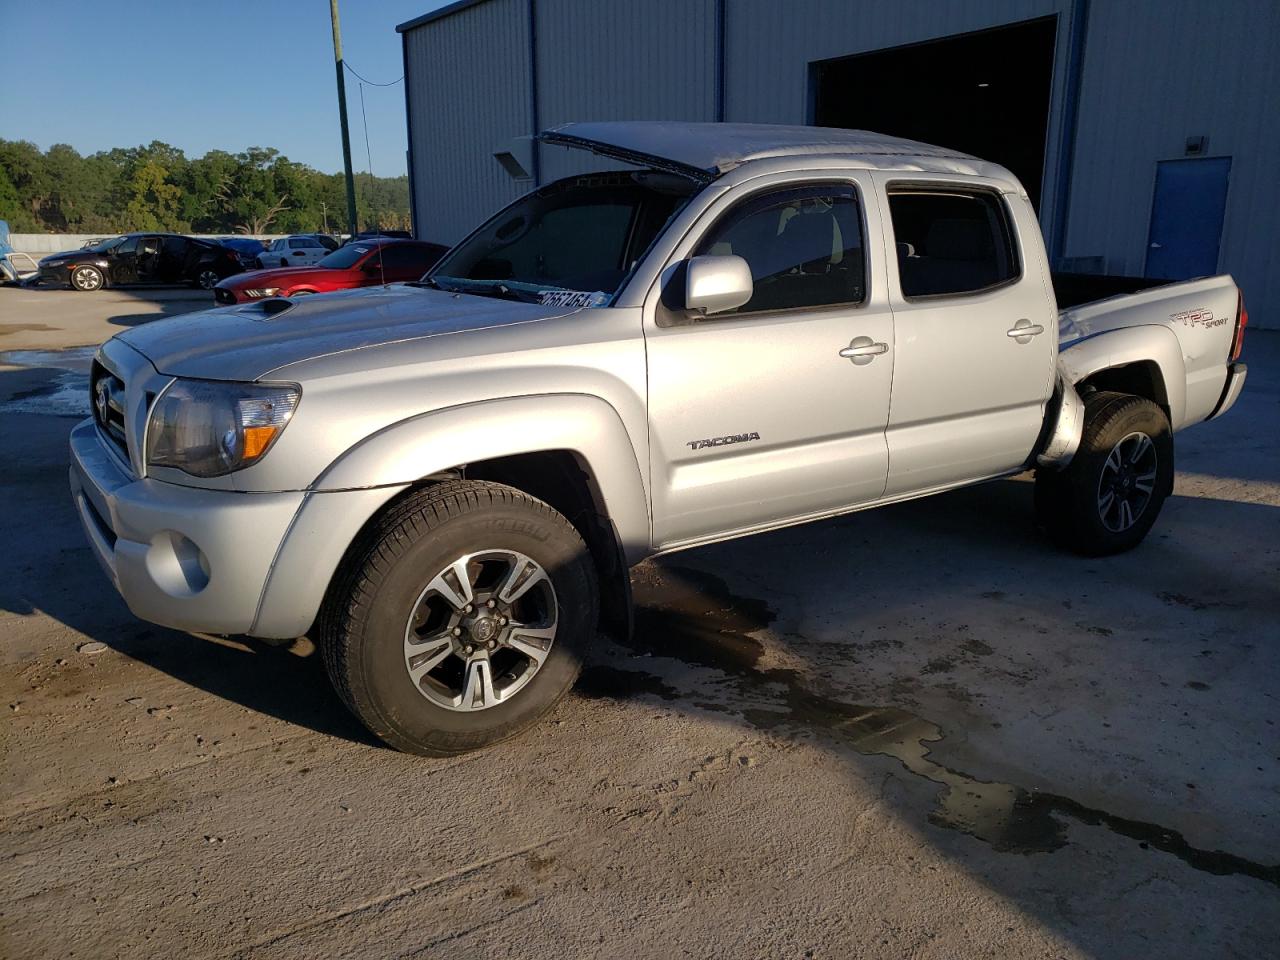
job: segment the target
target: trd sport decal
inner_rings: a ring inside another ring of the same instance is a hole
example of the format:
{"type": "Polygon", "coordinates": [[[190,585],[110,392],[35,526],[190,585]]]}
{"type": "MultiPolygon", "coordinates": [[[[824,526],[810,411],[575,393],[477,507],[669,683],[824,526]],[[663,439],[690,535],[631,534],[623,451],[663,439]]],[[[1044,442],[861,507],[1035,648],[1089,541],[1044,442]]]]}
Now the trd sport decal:
{"type": "Polygon", "coordinates": [[[1199,308],[1170,315],[1170,320],[1181,323],[1185,326],[1194,327],[1198,325],[1207,328],[1219,326],[1229,322],[1229,318],[1225,317],[1215,318],[1213,312],[1206,308],[1199,308]]]}
{"type": "Polygon", "coordinates": [[[697,450],[710,447],[716,447],[731,444],[760,440],[759,432],[749,432],[740,434],[690,441],[686,444],[693,450],[697,450]]]}

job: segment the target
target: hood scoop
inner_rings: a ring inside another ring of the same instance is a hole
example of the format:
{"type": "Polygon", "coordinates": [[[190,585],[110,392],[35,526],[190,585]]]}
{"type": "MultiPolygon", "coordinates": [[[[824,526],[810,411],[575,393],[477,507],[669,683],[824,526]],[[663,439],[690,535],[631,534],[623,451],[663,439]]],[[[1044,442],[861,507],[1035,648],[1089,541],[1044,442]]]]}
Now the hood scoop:
{"type": "Polygon", "coordinates": [[[295,306],[295,302],[287,298],[277,297],[273,297],[263,301],[260,305],[261,312],[268,318],[278,315],[290,309],[295,306]]]}

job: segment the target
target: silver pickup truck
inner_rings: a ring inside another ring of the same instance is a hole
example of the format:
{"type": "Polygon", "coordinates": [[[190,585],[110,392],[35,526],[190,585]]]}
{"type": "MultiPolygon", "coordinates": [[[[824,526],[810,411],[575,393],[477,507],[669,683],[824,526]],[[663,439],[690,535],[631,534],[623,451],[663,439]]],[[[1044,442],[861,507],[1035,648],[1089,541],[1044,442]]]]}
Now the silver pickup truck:
{"type": "Polygon", "coordinates": [[[489,745],[529,726],[570,688],[599,627],[629,628],[629,567],[653,555],[876,506],[1035,469],[1037,514],[1048,534],[1070,549],[1095,556],[1133,548],[1149,531],[1173,483],[1173,433],[1226,412],[1246,379],[1239,357],[1246,313],[1229,276],[1180,283],[1058,311],[1037,219],[1022,185],[1004,168],[947,149],[855,131],[754,124],[574,123],[543,133],[542,142],[595,153],[598,171],[541,186],[488,219],[418,283],[214,309],[131,328],[102,345],[90,377],[94,415],[72,431],[71,489],[87,535],[107,574],[138,617],[181,629],[267,638],[314,637],[339,695],[373,733],[399,749],[441,756],[489,745]]]}

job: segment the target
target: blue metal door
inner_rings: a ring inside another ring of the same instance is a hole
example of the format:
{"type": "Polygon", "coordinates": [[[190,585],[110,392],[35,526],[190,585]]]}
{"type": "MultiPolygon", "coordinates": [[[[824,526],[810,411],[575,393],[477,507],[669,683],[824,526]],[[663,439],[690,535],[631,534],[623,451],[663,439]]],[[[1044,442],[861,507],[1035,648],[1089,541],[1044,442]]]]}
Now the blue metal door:
{"type": "Polygon", "coordinates": [[[1180,280],[1216,274],[1231,160],[1228,156],[1158,161],[1150,228],[1145,276],[1149,278],[1180,280]]]}

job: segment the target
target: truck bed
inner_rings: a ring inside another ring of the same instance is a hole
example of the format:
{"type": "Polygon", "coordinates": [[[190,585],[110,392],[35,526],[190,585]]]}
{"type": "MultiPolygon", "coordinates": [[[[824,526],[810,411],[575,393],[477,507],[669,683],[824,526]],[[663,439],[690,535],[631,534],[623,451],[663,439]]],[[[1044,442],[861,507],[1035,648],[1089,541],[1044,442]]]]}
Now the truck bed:
{"type": "Polygon", "coordinates": [[[1228,369],[1240,302],[1238,289],[1229,275],[1164,284],[1059,310],[1059,368],[1073,385],[1087,378],[1092,371],[1134,363],[1154,364],[1159,368],[1160,385],[1174,430],[1210,417],[1218,410],[1228,383],[1228,369]]]}

